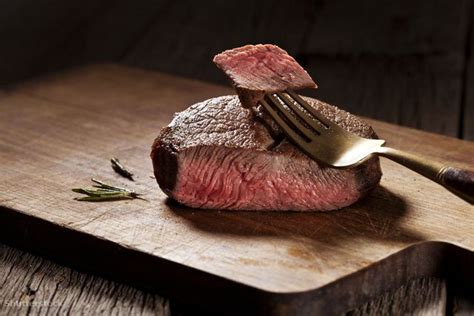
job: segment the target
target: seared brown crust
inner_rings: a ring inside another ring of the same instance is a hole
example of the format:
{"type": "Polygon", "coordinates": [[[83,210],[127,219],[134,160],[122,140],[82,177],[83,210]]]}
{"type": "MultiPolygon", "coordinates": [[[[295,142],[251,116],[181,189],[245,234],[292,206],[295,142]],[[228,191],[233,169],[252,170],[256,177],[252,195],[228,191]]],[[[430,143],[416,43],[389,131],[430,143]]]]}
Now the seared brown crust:
{"type": "Polygon", "coordinates": [[[355,175],[356,180],[357,189],[363,196],[374,188],[374,182],[377,184],[382,173],[378,157],[373,157],[366,161],[367,162],[362,163],[355,167],[356,177],[355,175]],[[378,179],[375,182],[374,179],[378,179]]]}
{"type": "MultiPolygon", "coordinates": [[[[310,104],[326,117],[339,125],[345,129],[353,133],[366,138],[378,138],[374,130],[368,125],[355,116],[348,112],[340,109],[334,106],[310,97],[302,97],[310,104]]],[[[269,132],[274,139],[280,139],[284,137],[283,131],[278,126],[274,120],[264,111],[261,105],[256,106],[258,107],[253,107],[252,110],[254,114],[267,128],[269,132]]]]}
{"type": "MultiPolygon", "coordinates": [[[[176,183],[176,178],[178,170],[178,154],[174,148],[173,144],[168,142],[164,142],[160,141],[160,136],[155,141],[152,147],[152,151],[151,155],[153,164],[154,174],[157,181],[163,191],[168,194],[173,190],[176,183]]],[[[166,127],[161,130],[160,135],[165,138],[168,133],[172,132],[171,128],[166,127]]]]}
{"type": "MultiPolygon", "coordinates": [[[[350,189],[360,193],[359,197],[372,189],[378,182],[381,176],[381,172],[378,158],[372,158],[357,166],[343,171],[336,169],[320,166],[305,155],[286,140],[276,126],[268,127],[273,122],[266,119],[260,110],[243,108],[237,96],[233,95],[209,99],[191,106],[183,112],[177,113],[168,127],[163,128],[153,145],[151,155],[156,179],[164,192],[174,198],[174,190],[179,177],[182,172],[180,165],[183,157],[192,155],[196,152],[203,152],[197,148],[226,148],[233,150],[252,152],[260,152],[268,157],[298,161],[298,165],[305,166],[306,170],[324,169],[323,174],[343,180],[346,176],[348,181],[356,181],[350,189]]],[[[377,138],[372,128],[353,115],[328,104],[311,98],[304,98],[312,105],[329,119],[348,131],[367,138],[377,138]]],[[[336,205],[324,207],[326,209],[340,208],[336,205]]],[[[352,199],[356,196],[352,192],[352,199]]]]}

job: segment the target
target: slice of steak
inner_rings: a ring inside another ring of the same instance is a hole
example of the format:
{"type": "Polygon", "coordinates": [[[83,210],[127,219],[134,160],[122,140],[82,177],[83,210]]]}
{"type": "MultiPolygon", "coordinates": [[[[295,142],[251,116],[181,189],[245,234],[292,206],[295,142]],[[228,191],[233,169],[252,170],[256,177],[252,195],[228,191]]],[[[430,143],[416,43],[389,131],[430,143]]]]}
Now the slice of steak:
{"type": "MultiPolygon", "coordinates": [[[[191,207],[215,209],[244,210],[289,210],[302,211],[339,209],[355,202],[376,186],[380,179],[381,172],[378,158],[372,158],[355,167],[344,169],[325,167],[310,159],[283,138],[279,142],[275,142],[266,126],[260,121],[256,120],[252,110],[242,107],[237,96],[223,96],[200,102],[177,114],[169,126],[163,128],[153,145],[151,155],[156,179],[163,191],[169,196],[181,203],[191,207]]],[[[305,98],[308,102],[331,120],[347,130],[364,137],[377,137],[371,127],[349,113],[315,99],[305,98]]]]}
{"type": "Polygon", "coordinates": [[[265,93],[281,91],[288,89],[316,88],[317,86],[307,72],[285,51],[277,46],[268,44],[260,45],[249,45],[225,51],[215,56],[213,62],[231,79],[244,107],[250,107],[255,106],[265,93]]]}

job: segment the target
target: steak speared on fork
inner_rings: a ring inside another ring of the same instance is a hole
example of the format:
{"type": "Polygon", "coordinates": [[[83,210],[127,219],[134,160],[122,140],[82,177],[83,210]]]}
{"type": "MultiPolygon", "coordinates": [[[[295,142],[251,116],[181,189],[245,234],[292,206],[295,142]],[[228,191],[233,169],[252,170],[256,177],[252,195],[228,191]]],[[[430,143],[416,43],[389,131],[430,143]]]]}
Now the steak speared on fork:
{"type": "MultiPolygon", "coordinates": [[[[176,115],[170,125],[164,128],[154,143],[151,154],[156,179],[164,192],[181,203],[192,207],[237,210],[273,210],[318,211],[338,209],[354,203],[377,185],[381,177],[381,172],[378,158],[370,159],[353,168],[339,169],[328,167],[313,160],[284,138],[282,132],[257,103],[268,92],[276,92],[290,88],[297,89],[317,86],[300,65],[283,50],[273,45],[248,45],[224,52],[215,57],[214,61],[231,79],[239,95],[214,98],[199,103],[176,115]]],[[[371,128],[353,115],[318,100],[307,98],[308,102],[341,128],[363,137],[376,138],[375,134],[371,128]]]]}
{"type": "Polygon", "coordinates": [[[259,102],[288,138],[301,150],[311,158],[322,163],[327,166],[345,168],[351,167],[361,163],[365,160],[378,156],[386,157],[436,182],[469,203],[474,204],[474,171],[453,167],[429,158],[388,147],[384,147],[385,141],[378,139],[368,139],[350,132],[333,123],[322,113],[291,90],[281,92],[269,93],[259,102]]]}
{"type": "Polygon", "coordinates": [[[213,61],[231,80],[243,105],[246,107],[256,106],[258,101],[262,99],[265,93],[282,91],[288,89],[296,90],[306,88],[316,88],[317,86],[310,76],[298,63],[298,62],[285,51],[277,46],[269,44],[261,44],[257,45],[249,45],[225,51],[215,56],[213,61]]]}
{"type": "MultiPolygon", "coordinates": [[[[378,158],[371,159],[353,168],[343,169],[328,168],[311,159],[292,144],[278,136],[274,137],[265,124],[261,120],[256,120],[253,111],[242,106],[237,96],[224,96],[203,101],[177,114],[169,126],[164,128],[154,143],[151,156],[153,161],[155,176],[161,188],[167,195],[188,206],[202,208],[240,210],[271,210],[320,211],[338,209],[352,204],[376,186],[380,179],[381,173],[378,158]]],[[[314,99],[306,98],[308,102],[344,129],[364,137],[375,137],[375,133],[368,125],[349,113],[314,99]]]]}

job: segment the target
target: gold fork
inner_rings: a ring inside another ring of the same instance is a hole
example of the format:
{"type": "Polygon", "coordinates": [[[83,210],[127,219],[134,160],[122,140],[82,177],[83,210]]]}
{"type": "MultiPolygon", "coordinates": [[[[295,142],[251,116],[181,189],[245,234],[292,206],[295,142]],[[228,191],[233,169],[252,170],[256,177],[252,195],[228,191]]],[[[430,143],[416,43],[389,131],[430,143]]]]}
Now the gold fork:
{"type": "Polygon", "coordinates": [[[345,130],[325,117],[311,106],[293,91],[287,90],[283,92],[268,94],[259,102],[280,127],[289,139],[311,158],[319,162],[333,167],[342,168],[356,165],[374,155],[386,157],[440,184],[450,191],[471,204],[474,204],[474,172],[453,167],[413,154],[384,146],[385,140],[362,138],[345,130]]]}

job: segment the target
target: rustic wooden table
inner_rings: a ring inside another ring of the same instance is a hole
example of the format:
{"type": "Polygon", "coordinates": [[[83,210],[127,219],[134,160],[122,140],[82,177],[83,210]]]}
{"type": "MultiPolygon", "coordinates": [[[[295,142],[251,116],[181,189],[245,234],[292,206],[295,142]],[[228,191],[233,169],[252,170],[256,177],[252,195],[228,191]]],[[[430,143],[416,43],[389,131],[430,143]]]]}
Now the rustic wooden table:
{"type": "MultiPolygon", "coordinates": [[[[158,295],[88,274],[82,273],[54,263],[41,257],[4,245],[0,244],[0,315],[95,315],[99,314],[110,315],[192,315],[197,313],[195,307],[186,306],[169,300],[158,295]]],[[[441,279],[428,279],[415,280],[393,292],[384,294],[378,299],[368,303],[356,310],[350,311],[349,315],[372,315],[412,313],[422,315],[444,315],[446,307],[446,287],[441,279]]]]}
{"type": "MultiPolygon", "coordinates": [[[[50,184],[66,180],[62,175],[73,173],[80,178],[89,177],[89,171],[84,169],[82,162],[63,161],[61,157],[68,159],[82,154],[96,172],[102,172],[100,166],[92,166],[92,162],[106,154],[95,157],[96,150],[88,148],[94,144],[78,142],[68,151],[69,140],[91,132],[107,123],[107,128],[101,130],[104,137],[114,136],[114,130],[124,122],[120,117],[125,116],[136,121],[130,125],[130,139],[107,143],[111,150],[135,155],[135,166],[144,179],[151,172],[142,162],[158,127],[166,123],[176,109],[185,107],[190,99],[224,93],[229,93],[230,89],[166,75],[110,65],[100,65],[75,69],[71,71],[35,80],[3,92],[1,104],[10,120],[4,120],[3,130],[5,150],[2,156],[7,183],[16,185],[29,174],[24,193],[20,195],[3,184],[1,205],[40,217],[50,215],[60,221],[55,224],[74,229],[89,227],[91,213],[96,215],[99,205],[70,205],[69,195],[62,191],[45,198],[43,193],[32,190],[36,183],[43,183],[46,175],[50,184]],[[32,158],[35,154],[39,160],[30,161],[26,156],[21,169],[15,168],[24,139],[32,139],[29,148],[32,158]],[[53,117],[56,128],[47,133],[44,118],[53,117]],[[115,109],[115,115],[106,120],[101,116],[115,109]],[[188,90],[180,94],[181,102],[175,100],[184,85],[188,90]],[[53,152],[44,151],[44,146],[56,146],[53,152]],[[60,199],[51,205],[51,198],[59,194],[60,199]],[[36,139],[37,130],[43,130],[42,138],[36,139]],[[56,131],[61,131],[62,140],[55,138],[56,131]],[[36,205],[51,206],[46,212],[36,205]],[[50,170],[51,166],[61,167],[59,172],[50,170]],[[17,115],[12,106],[16,106],[22,115],[17,115]],[[78,213],[69,219],[69,210],[78,213]],[[155,103],[160,96],[163,101],[155,103]],[[33,168],[29,173],[26,166],[33,168]],[[54,153],[63,153],[56,157],[54,153]]],[[[5,246],[0,249],[2,254],[2,286],[0,294],[2,309],[13,314],[19,311],[39,313],[70,310],[95,313],[102,309],[107,313],[166,313],[173,309],[177,313],[192,313],[195,307],[171,303],[151,292],[145,292],[113,282],[75,272],[42,259],[5,246]]],[[[416,230],[428,240],[450,240],[468,246],[470,238],[455,236],[459,229],[466,230],[466,223],[453,229],[453,225],[439,225],[436,215],[443,216],[445,208],[451,207],[454,218],[464,213],[466,205],[437,186],[432,186],[423,179],[412,178],[435,191],[431,208],[424,207],[423,195],[414,185],[413,190],[405,192],[407,220],[411,219],[416,230]]],[[[380,297],[349,313],[356,314],[427,311],[440,314],[447,308],[446,286],[443,279],[425,278],[413,279],[407,284],[389,293],[380,292],[380,297]]],[[[471,160],[466,151],[470,147],[469,143],[391,126],[373,121],[381,135],[393,135],[389,138],[400,146],[415,146],[436,152],[430,144],[418,144],[423,140],[434,140],[449,150],[437,154],[462,164],[471,160]],[[402,139],[412,139],[404,144],[402,139]]],[[[372,226],[384,230],[378,239],[370,240],[370,248],[376,249],[360,264],[364,266],[385,256],[395,250],[389,237],[395,233],[399,241],[410,241],[411,236],[397,236],[398,229],[385,229],[396,209],[387,210],[383,203],[371,209],[373,219],[366,214],[372,226]]],[[[108,225],[112,232],[127,231],[122,220],[119,228],[102,216],[92,218],[98,226],[88,233],[98,235],[108,225]]],[[[392,165],[383,164],[390,180],[413,176],[404,169],[393,169],[392,165]]],[[[362,257],[352,257],[354,248],[339,253],[348,268],[362,257]]],[[[342,219],[355,227],[347,230],[365,231],[368,226],[350,218],[342,219]]],[[[211,214],[203,216],[205,226],[223,220],[211,214]]],[[[405,186],[405,181],[383,182],[392,190],[400,190],[400,185],[405,186]]],[[[150,220],[158,219],[153,215],[163,199],[153,196],[154,211],[148,215],[150,220]]],[[[355,238],[351,245],[357,249],[356,240],[366,250],[368,245],[363,240],[355,238]]],[[[130,214],[131,207],[121,203],[125,215],[130,214]]],[[[164,238],[156,236],[151,242],[156,246],[164,238]]],[[[19,235],[20,239],[35,233],[31,230],[19,235]]],[[[113,214],[118,217],[120,204],[115,204],[113,214]]],[[[194,233],[190,226],[179,234],[194,233]]],[[[118,232],[111,235],[127,240],[129,234],[120,237],[118,232]]],[[[344,272],[329,266],[336,275],[344,272]]],[[[254,232],[260,227],[248,222],[254,232]]],[[[300,255],[295,260],[313,260],[300,255]]],[[[314,275],[320,273],[311,268],[309,274],[314,275]]],[[[156,228],[150,227],[144,231],[154,232],[156,228]]],[[[341,230],[337,228],[332,234],[340,234],[341,230]]],[[[150,180],[153,191],[157,184],[150,180]]],[[[143,211],[144,206],[133,211],[143,211]]],[[[300,246],[304,240],[297,240],[300,246]]],[[[196,230],[197,236],[203,232],[196,230]]],[[[301,273],[309,273],[304,268],[301,273]]],[[[328,262],[336,260],[331,257],[328,262]]]]}
{"type": "MultiPolygon", "coordinates": [[[[474,136],[474,63],[473,0],[457,1],[442,0],[430,2],[416,1],[420,6],[411,6],[409,10],[398,10],[410,1],[397,2],[395,9],[385,5],[376,18],[369,14],[379,1],[367,2],[360,7],[352,1],[334,1],[330,3],[303,1],[291,4],[292,8],[265,2],[258,6],[252,2],[224,2],[212,10],[197,2],[188,7],[178,2],[156,1],[143,9],[127,1],[108,1],[79,6],[73,1],[62,2],[53,10],[44,10],[43,1],[32,1],[28,7],[19,2],[10,2],[0,15],[13,22],[0,25],[3,43],[0,55],[2,62],[0,79],[2,83],[22,79],[34,73],[98,59],[112,60],[142,67],[156,69],[216,82],[223,82],[223,78],[209,63],[211,56],[220,50],[249,42],[274,42],[289,50],[307,67],[321,87],[318,97],[340,105],[357,114],[472,140],[474,136]],[[239,11],[243,14],[233,18],[223,15],[224,11],[239,11]],[[197,39],[205,37],[216,39],[206,46],[197,39]],[[286,16],[289,10],[311,14],[286,16]],[[27,16],[31,30],[25,30],[23,20],[27,16]],[[229,26],[220,28],[209,27],[209,23],[229,26]],[[186,24],[176,17],[186,14],[186,24]],[[288,31],[295,36],[276,36],[288,31]],[[251,8],[242,12],[242,5],[251,8]],[[281,23],[282,17],[289,23],[281,23]]],[[[177,314],[191,312],[184,307],[154,294],[73,270],[35,255],[0,244],[0,315],[63,313],[98,314],[177,314]]],[[[385,311],[416,311],[443,314],[446,302],[446,289],[442,280],[422,278],[357,310],[352,314],[376,314],[385,311]]]]}

